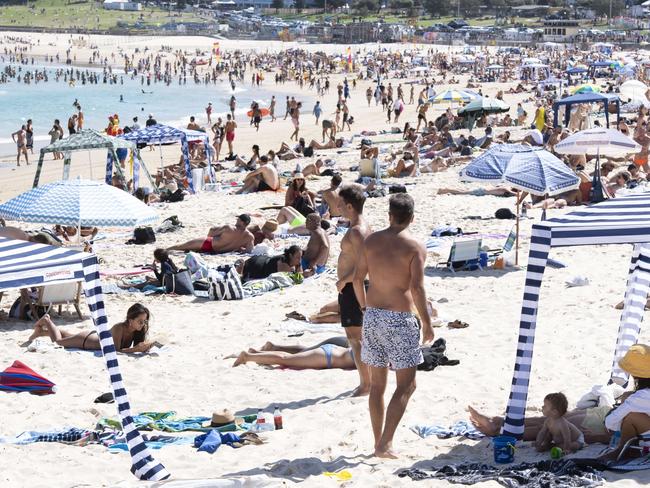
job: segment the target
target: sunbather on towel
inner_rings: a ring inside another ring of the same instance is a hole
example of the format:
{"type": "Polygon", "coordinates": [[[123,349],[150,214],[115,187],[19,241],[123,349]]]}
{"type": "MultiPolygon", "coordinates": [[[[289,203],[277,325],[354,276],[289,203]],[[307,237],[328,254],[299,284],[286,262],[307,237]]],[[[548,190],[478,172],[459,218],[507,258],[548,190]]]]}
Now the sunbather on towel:
{"type": "Polygon", "coordinates": [[[506,197],[515,196],[517,192],[509,188],[499,187],[494,188],[478,188],[471,190],[460,190],[449,188],[442,188],[438,189],[438,194],[464,195],[481,196],[490,195],[495,196],[506,197]]]}
{"type": "MultiPolygon", "coordinates": [[[[126,320],[111,327],[111,334],[117,351],[125,353],[146,352],[155,344],[147,340],[150,315],[149,310],[140,303],[136,303],[127,310],[126,320]]],[[[34,330],[28,340],[30,342],[38,337],[47,336],[55,343],[66,348],[71,348],[95,351],[101,349],[99,337],[96,330],[72,331],[64,330],[53,323],[49,315],[46,314],[34,324],[34,330]]]]}
{"type": "Polygon", "coordinates": [[[249,215],[243,213],[238,217],[235,226],[229,225],[211,228],[206,238],[193,239],[184,243],[169,247],[168,250],[175,250],[211,253],[244,252],[250,252],[253,248],[254,238],[252,233],[246,229],[251,220],[249,215]]]}
{"type": "Polygon", "coordinates": [[[272,274],[278,272],[301,272],[302,249],[297,245],[293,245],[286,249],[283,254],[272,256],[262,255],[254,256],[245,261],[238,270],[241,274],[244,281],[266,278],[272,274]]]}
{"type": "Polygon", "coordinates": [[[246,175],[243,182],[244,186],[235,193],[240,194],[244,194],[262,191],[278,191],[280,188],[280,182],[277,170],[273,164],[268,164],[269,161],[268,156],[264,155],[260,159],[260,167],[246,175]]]}
{"type": "Polygon", "coordinates": [[[355,365],[351,349],[346,338],[342,336],[330,338],[320,343],[310,347],[278,345],[267,342],[260,350],[252,349],[241,352],[232,367],[236,367],[247,362],[253,362],[264,365],[274,365],[300,369],[354,369],[355,365]]]}

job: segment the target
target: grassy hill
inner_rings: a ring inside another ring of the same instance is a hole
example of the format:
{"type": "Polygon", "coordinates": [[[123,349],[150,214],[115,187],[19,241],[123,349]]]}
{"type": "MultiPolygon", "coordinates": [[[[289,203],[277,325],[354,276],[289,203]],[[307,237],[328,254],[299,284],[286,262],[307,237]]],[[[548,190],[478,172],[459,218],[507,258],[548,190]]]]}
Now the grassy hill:
{"type": "Polygon", "coordinates": [[[16,5],[0,6],[0,25],[4,27],[31,27],[52,28],[106,30],[118,27],[118,22],[127,24],[131,26],[137,22],[145,28],[157,27],[170,22],[209,22],[209,18],[199,16],[193,13],[182,13],[150,7],[144,7],[142,11],[136,12],[105,10],[101,1],[83,0],[40,0],[23,5],[16,5]]]}

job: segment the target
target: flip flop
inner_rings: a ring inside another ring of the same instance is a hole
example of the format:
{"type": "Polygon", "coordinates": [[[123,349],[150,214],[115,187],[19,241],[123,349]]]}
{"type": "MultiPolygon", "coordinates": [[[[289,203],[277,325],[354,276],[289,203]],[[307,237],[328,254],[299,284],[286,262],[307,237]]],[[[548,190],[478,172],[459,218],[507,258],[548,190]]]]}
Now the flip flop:
{"type": "Polygon", "coordinates": [[[469,327],[469,323],[463,322],[459,320],[454,320],[453,322],[449,322],[448,325],[449,328],[460,329],[466,328],[469,327]]]}
{"type": "Polygon", "coordinates": [[[307,318],[302,314],[294,310],[294,311],[291,312],[286,314],[286,318],[293,319],[301,321],[307,321],[307,318]]]}
{"type": "Polygon", "coordinates": [[[114,398],[112,393],[111,392],[107,392],[97,397],[94,401],[94,403],[114,403],[114,398]]]}

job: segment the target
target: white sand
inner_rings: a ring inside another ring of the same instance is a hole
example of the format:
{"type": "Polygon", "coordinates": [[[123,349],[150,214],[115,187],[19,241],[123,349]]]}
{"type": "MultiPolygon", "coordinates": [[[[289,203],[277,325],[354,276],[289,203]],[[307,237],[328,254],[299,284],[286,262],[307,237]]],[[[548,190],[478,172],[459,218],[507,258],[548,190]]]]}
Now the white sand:
{"type": "MultiPolygon", "coordinates": [[[[447,339],[449,359],[460,359],[461,365],[418,374],[418,386],[397,432],[394,445],[403,458],[385,462],[371,457],[372,439],[366,400],[348,398],[358,379],[356,372],[339,370],[317,371],[271,370],[251,364],[235,368],[223,357],[266,342],[313,344],[330,334],[308,334],[296,339],[275,331],[287,312],[296,309],[308,315],[336,297],[334,278],[326,277],[309,284],[239,302],[206,302],[188,297],[109,295],[105,300],[111,324],[123,319],[126,309],[138,299],[153,311],[152,337],[172,347],[162,357],[119,357],[133,412],[174,410],[181,416],[210,415],[213,410],[228,408],[239,413],[253,413],[260,407],[271,413],[274,404],[282,407],[285,429],[265,435],[267,444],[235,450],[225,446],[213,455],[195,452],[191,446],[169,446],[153,453],[177,479],[249,477],[280,487],[303,481],[306,486],[334,486],[338,484],[319,473],[347,468],[353,478],[343,486],[366,487],[412,486],[412,482],[394,475],[399,468],[469,461],[491,462],[492,450],[488,441],[421,439],[407,429],[412,423],[449,424],[467,418],[466,405],[470,404],[491,414],[502,414],[506,406],[515,354],[525,271],[485,271],[452,275],[438,272],[425,279],[427,294],[438,302],[441,316],[470,323],[465,330],[435,329],[436,336],[447,339]]],[[[539,415],[543,396],[551,391],[564,391],[572,404],[593,385],[607,382],[620,314],[612,306],[623,298],[630,246],[600,246],[552,250],[552,256],[569,264],[564,270],[547,269],[542,290],[529,402],[529,415],[539,415]],[[564,282],[577,274],[586,275],[592,283],[587,287],[566,289],[564,282]]],[[[109,389],[103,361],[89,353],[73,353],[57,350],[42,354],[27,352],[21,345],[30,334],[31,324],[1,319],[0,362],[2,369],[18,358],[59,385],[56,395],[3,394],[0,406],[0,435],[15,435],[24,431],[73,426],[91,428],[100,417],[116,415],[115,405],[94,405],[92,399],[109,389]]],[[[112,455],[102,446],[79,447],[43,443],[24,446],[0,445],[0,487],[141,486],[129,473],[130,459],[126,453],[112,455]]],[[[284,195],[267,193],[242,196],[204,193],[160,210],[162,218],[177,214],[186,227],[178,234],[159,234],[156,246],[125,246],[123,238],[100,242],[96,249],[109,269],[152,261],[153,248],[204,235],[210,225],[234,222],[236,214],[283,201],[284,195]]],[[[447,172],[419,177],[408,190],[417,200],[413,232],[424,240],[435,225],[450,223],[466,231],[508,233],[513,222],[494,220],[463,220],[466,215],[492,216],[497,208],[514,206],[513,199],[465,196],[434,196],[438,187],[460,187],[456,168],[447,172]]],[[[288,138],[290,123],[278,120],[271,131],[266,121],[258,135],[246,127],[238,133],[237,151],[243,154],[254,140],[266,151],[288,138]]],[[[357,120],[355,130],[388,128],[377,108],[364,109],[366,81],[353,94],[352,112],[357,120]]],[[[29,188],[34,167],[0,171],[3,199],[29,188]]],[[[374,229],[387,225],[387,203],[385,199],[368,199],[365,212],[374,229]]],[[[647,473],[607,476],[613,486],[634,486],[647,483],[647,473]]],[[[147,42],[190,46],[211,44],[211,38],[175,38],[147,42]]],[[[527,446],[517,451],[517,461],[545,459],[527,446]]],[[[50,163],[43,180],[58,179],[61,166],[50,163]]],[[[73,173],[86,171],[86,155],[73,160],[73,173]]],[[[334,237],[330,264],[335,266],[340,240],[334,237]]],[[[338,157],[345,169],[355,161],[356,154],[338,157]]],[[[326,188],[329,178],[308,182],[314,189],[326,188]]],[[[4,312],[18,295],[14,291],[3,298],[4,312]]],[[[529,238],[522,238],[521,262],[525,264],[529,238]]],[[[157,153],[142,152],[152,167],[157,164],[157,153]]],[[[95,175],[101,174],[103,155],[96,153],[95,175]]],[[[402,122],[415,119],[413,106],[408,106],[402,122]]],[[[336,95],[334,89],[323,103],[333,107],[336,95]]],[[[177,160],[177,149],[168,148],[167,160],[177,160]]],[[[99,37],[96,42],[108,48],[114,40],[99,37]]],[[[522,234],[528,237],[532,220],[523,223],[522,234]]],[[[504,238],[486,241],[492,248],[504,243],[504,238]]],[[[427,265],[434,267],[439,258],[431,252],[427,265]]],[[[63,36],[42,36],[41,45],[63,36]]],[[[317,127],[308,128],[306,136],[317,136],[317,127]]],[[[304,115],[303,127],[310,126],[311,115],[304,115]]],[[[261,211],[264,218],[274,216],[274,211],[261,211]]],[[[214,257],[211,262],[227,262],[228,258],[214,257]]],[[[72,326],[92,327],[89,320],[72,326]]],[[[648,332],[642,332],[641,342],[650,340],[648,332]]],[[[345,171],[345,182],[357,176],[345,171]]],[[[387,396],[395,385],[391,374],[387,396]]],[[[519,97],[506,97],[514,107],[519,97]]],[[[282,168],[292,169],[296,162],[287,162],[282,168]]],[[[441,486],[447,483],[437,482],[421,486],[441,486]]],[[[141,46],[142,39],[132,39],[132,44],[141,46]]],[[[222,40],[223,50],[233,44],[222,40]]],[[[597,453],[596,445],[584,453],[597,453]]],[[[540,211],[529,212],[537,220],[540,211]]]]}

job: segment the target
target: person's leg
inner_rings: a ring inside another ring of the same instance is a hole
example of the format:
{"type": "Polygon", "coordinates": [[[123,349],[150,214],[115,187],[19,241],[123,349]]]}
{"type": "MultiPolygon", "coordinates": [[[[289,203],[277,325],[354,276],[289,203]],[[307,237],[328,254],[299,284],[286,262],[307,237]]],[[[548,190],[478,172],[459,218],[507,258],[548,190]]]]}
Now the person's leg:
{"type": "Polygon", "coordinates": [[[259,185],[259,179],[254,177],[245,182],[244,186],[237,191],[236,194],[246,194],[256,192],[259,185]]]}
{"type": "Polygon", "coordinates": [[[249,352],[257,352],[278,351],[293,354],[303,351],[306,349],[304,346],[296,345],[279,345],[268,341],[258,350],[260,351],[249,349],[249,352]]]}
{"type": "Polygon", "coordinates": [[[281,225],[285,223],[289,223],[293,222],[295,218],[300,218],[303,216],[297,210],[292,207],[283,207],[280,211],[277,217],[277,222],[281,225]]]}
{"type": "Polygon", "coordinates": [[[256,353],[250,353],[243,351],[233,365],[236,366],[251,361],[258,364],[283,366],[301,369],[327,369],[327,362],[325,354],[323,350],[319,348],[314,350],[301,352],[294,354],[273,351],[256,353]]]}
{"type": "Polygon", "coordinates": [[[375,450],[375,456],[389,458],[397,458],[392,449],[392,443],[395,431],[405,411],[407,405],[416,387],[416,382],[415,378],[416,372],[416,367],[401,369],[396,371],[396,388],[386,411],[386,419],[381,438],[375,450]]]}
{"type": "Polygon", "coordinates": [[[205,239],[193,239],[181,244],[175,245],[168,248],[168,250],[193,251],[197,252],[201,251],[203,243],[204,243],[205,239]]]}
{"type": "Polygon", "coordinates": [[[360,379],[359,385],[354,392],[352,396],[363,396],[368,394],[370,390],[370,374],[369,367],[361,361],[362,326],[349,326],[344,328],[347,338],[353,351],[354,359],[360,379]]]}
{"type": "Polygon", "coordinates": [[[384,422],[384,394],[386,389],[388,368],[380,368],[369,366],[370,383],[369,400],[369,410],[374,439],[374,447],[376,451],[381,439],[384,422]]]}
{"type": "Polygon", "coordinates": [[[629,413],[623,420],[620,431],[621,435],[619,443],[617,447],[613,452],[609,453],[605,456],[608,459],[615,459],[617,457],[628,440],[632,439],[643,433],[650,431],[650,416],[643,413],[633,412],[635,413],[629,413]]]}

